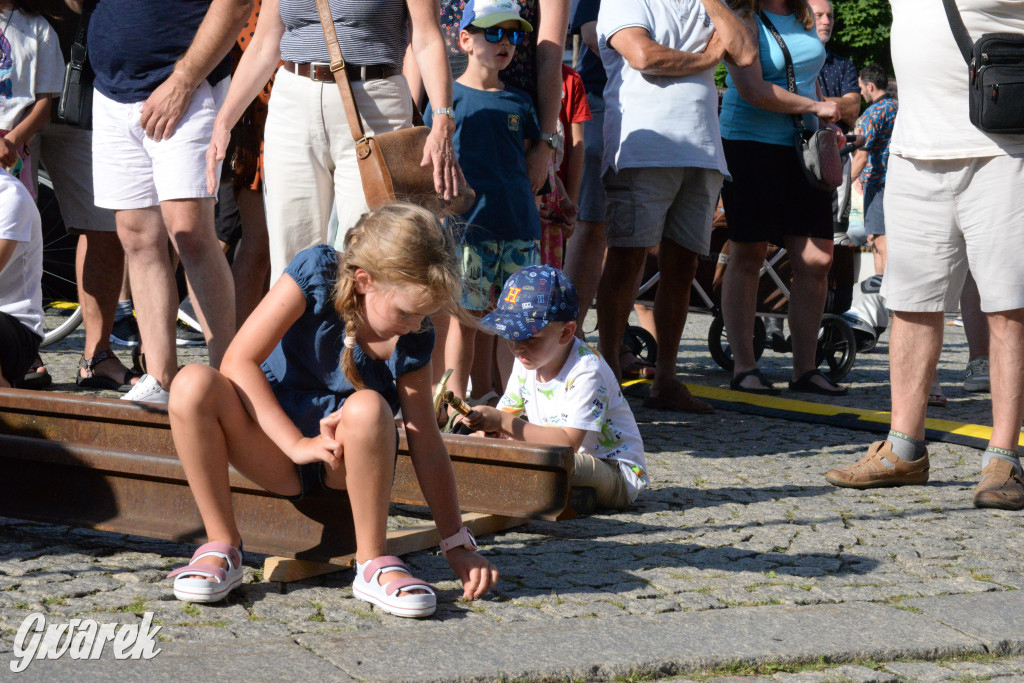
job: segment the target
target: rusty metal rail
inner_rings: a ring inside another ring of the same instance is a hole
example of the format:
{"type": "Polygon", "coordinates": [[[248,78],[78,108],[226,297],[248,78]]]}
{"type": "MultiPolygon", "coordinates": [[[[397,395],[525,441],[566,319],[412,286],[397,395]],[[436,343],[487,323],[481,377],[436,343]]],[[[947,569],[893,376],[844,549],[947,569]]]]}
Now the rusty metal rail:
{"type": "MultiPolygon", "coordinates": [[[[7,476],[0,502],[0,515],[81,526],[157,538],[191,542],[205,539],[203,525],[172,443],[166,409],[114,400],[15,390],[0,390],[0,466],[7,476]]],[[[567,509],[573,459],[570,449],[445,434],[463,511],[554,520],[567,509]]],[[[264,490],[232,469],[230,475],[234,508],[247,549],[259,553],[324,562],[340,561],[355,550],[349,503],[344,492],[317,492],[294,504],[264,490]]],[[[404,431],[400,430],[400,449],[392,498],[394,502],[425,505],[409,456],[404,431]]]]}

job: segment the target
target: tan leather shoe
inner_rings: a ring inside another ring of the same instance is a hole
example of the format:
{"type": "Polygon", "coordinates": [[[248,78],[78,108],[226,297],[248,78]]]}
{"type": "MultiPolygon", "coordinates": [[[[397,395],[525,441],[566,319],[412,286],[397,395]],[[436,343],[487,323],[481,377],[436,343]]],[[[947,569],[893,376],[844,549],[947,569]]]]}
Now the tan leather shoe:
{"type": "Polygon", "coordinates": [[[982,477],[976,489],[974,496],[974,506],[980,508],[993,508],[1011,510],[1019,510],[1024,509],[1024,483],[1012,464],[1002,458],[992,458],[989,463],[982,471],[982,477]]]}
{"type": "Polygon", "coordinates": [[[898,458],[891,450],[891,443],[887,441],[878,441],[870,445],[867,455],[855,464],[847,467],[830,470],[825,476],[826,480],[835,486],[862,489],[866,488],[887,487],[928,483],[929,463],[927,454],[915,461],[905,461],[898,458]]]}

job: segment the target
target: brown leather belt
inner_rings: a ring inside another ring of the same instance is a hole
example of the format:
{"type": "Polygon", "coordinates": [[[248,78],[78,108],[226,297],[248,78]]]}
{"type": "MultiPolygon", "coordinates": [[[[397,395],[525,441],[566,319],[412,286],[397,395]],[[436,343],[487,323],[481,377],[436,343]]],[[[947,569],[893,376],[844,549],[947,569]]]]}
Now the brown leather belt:
{"type": "MultiPolygon", "coordinates": [[[[346,63],[345,69],[350,82],[385,79],[400,73],[400,71],[389,65],[357,65],[346,63]]],[[[284,60],[283,67],[288,71],[297,75],[319,82],[334,82],[334,77],[330,69],[330,65],[326,63],[297,63],[284,60]]]]}

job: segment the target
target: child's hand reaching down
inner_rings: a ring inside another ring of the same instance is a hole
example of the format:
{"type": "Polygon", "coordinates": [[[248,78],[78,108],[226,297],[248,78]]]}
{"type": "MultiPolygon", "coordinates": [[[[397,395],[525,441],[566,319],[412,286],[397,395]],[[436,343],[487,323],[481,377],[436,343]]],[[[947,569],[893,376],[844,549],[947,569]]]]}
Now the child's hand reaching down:
{"type": "Polygon", "coordinates": [[[449,550],[446,557],[452,569],[460,579],[464,587],[463,599],[473,600],[478,598],[495,585],[498,579],[498,570],[486,559],[474,551],[460,547],[449,550]]]}

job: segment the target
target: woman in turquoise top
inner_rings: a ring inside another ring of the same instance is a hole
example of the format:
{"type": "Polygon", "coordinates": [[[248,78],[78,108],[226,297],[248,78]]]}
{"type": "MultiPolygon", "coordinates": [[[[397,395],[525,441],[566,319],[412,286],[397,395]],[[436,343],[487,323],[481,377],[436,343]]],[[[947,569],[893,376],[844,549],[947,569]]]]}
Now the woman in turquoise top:
{"type": "Polygon", "coordinates": [[[731,388],[755,393],[772,393],[776,391],[757,368],[752,342],[759,273],[769,241],[787,248],[793,272],[789,309],[789,323],[793,346],[793,374],[790,389],[830,395],[843,395],[847,390],[832,382],[817,370],[816,355],[817,336],[827,294],[827,277],[833,255],[831,193],[813,188],[805,179],[793,147],[795,115],[803,117],[804,125],[813,129],[839,121],[838,104],[822,100],[815,81],[825,58],[825,49],[815,31],[812,13],[804,0],[729,0],[729,5],[758,37],[759,62],[745,68],[727,63],[729,74],[721,112],[723,145],[731,179],[724,184],[722,193],[732,245],[722,289],[723,316],[735,363],[731,388]],[[793,60],[797,93],[788,91],[785,60],[781,47],[763,21],[765,16],[780,34],[793,60]]]}

